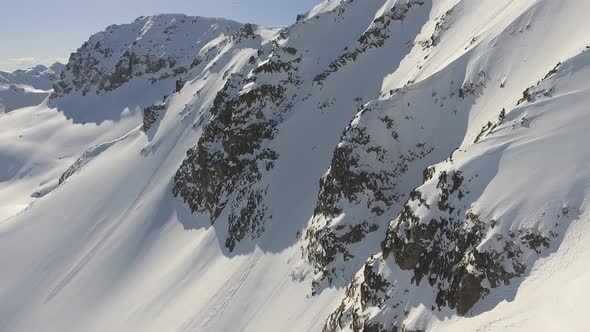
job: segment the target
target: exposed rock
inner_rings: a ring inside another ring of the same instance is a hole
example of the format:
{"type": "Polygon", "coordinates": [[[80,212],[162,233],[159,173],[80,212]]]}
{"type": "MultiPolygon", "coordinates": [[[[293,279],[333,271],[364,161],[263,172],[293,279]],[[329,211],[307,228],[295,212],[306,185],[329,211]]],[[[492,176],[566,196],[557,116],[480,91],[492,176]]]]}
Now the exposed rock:
{"type": "Polygon", "coordinates": [[[474,143],[478,143],[481,139],[489,134],[496,128],[503,123],[506,115],[505,107],[504,109],[502,109],[498,116],[498,118],[496,122],[495,123],[489,122],[484,126],[482,128],[480,132],[474,141],[474,143]]]}
{"type": "MultiPolygon", "coordinates": [[[[334,279],[351,278],[342,272],[345,264],[348,268],[357,264],[350,261],[361,259],[360,264],[372,253],[357,252],[356,243],[341,235],[356,231],[362,239],[374,232],[383,233],[388,222],[400,212],[411,188],[406,187],[408,182],[418,185],[421,179],[427,180],[434,176],[435,168],[427,168],[425,172],[408,174],[409,169],[426,167],[436,147],[428,131],[423,128],[412,114],[423,111],[430,112],[430,104],[425,104],[413,112],[406,89],[393,92],[389,101],[374,102],[360,107],[355,117],[344,131],[340,141],[334,152],[330,169],[320,180],[320,190],[313,218],[307,230],[303,247],[304,255],[314,268],[316,276],[313,282],[314,292],[331,285],[334,279]],[[407,105],[410,110],[402,116],[399,105],[407,105]],[[367,216],[362,219],[347,218],[347,214],[367,216]],[[359,227],[364,224],[372,227],[359,227]]],[[[441,114],[450,125],[458,110],[468,107],[481,92],[485,83],[485,76],[482,72],[475,77],[475,81],[468,81],[446,96],[431,95],[434,103],[443,97],[448,106],[441,108],[455,111],[441,114]]],[[[400,264],[415,264],[417,251],[410,244],[400,264]]],[[[419,196],[419,191],[410,192],[410,197],[419,196]]],[[[442,200],[441,205],[447,204],[442,200]]]]}
{"type": "Polygon", "coordinates": [[[328,68],[314,78],[314,82],[320,84],[329,76],[338,70],[349,62],[353,62],[362,54],[373,48],[378,48],[383,46],[390,35],[391,24],[396,21],[403,21],[410,10],[416,5],[421,6],[425,2],[421,0],[404,0],[398,2],[389,10],[382,15],[374,19],[373,23],[369,29],[358,39],[358,46],[354,49],[347,52],[331,63],[328,68]]]}
{"type": "Polygon", "coordinates": [[[160,112],[164,111],[166,108],[166,104],[164,103],[159,103],[161,104],[157,104],[146,107],[143,111],[143,123],[142,130],[144,131],[148,131],[157,120],[159,117],[160,112]]]}
{"type": "Polygon", "coordinates": [[[558,68],[562,65],[560,61],[558,64],[545,75],[543,79],[539,80],[534,86],[531,86],[523,91],[523,95],[521,99],[517,101],[517,106],[525,102],[533,102],[542,97],[551,97],[552,95],[553,89],[549,87],[544,87],[544,82],[554,74],[556,73],[558,68]]]}
{"type": "Polygon", "coordinates": [[[424,51],[425,50],[435,47],[439,43],[441,34],[445,31],[449,29],[452,22],[453,10],[454,9],[450,9],[441,16],[437,18],[434,30],[429,38],[419,42],[424,51]]]}
{"type": "Polygon", "coordinates": [[[182,79],[180,78],[176,80],[175,85],[175,90],[174,90],[176,93],[181,91],[184,86],[186,82],[182,79]]]}
{"type": "Polygon", "coordinates": [[[248,236],[255,238],[261,235],[265,223],[271,216],[263,201],[266,186],[256,186],[263,173],[271,170],[278,155],[272,148],[264,146],[273,137],[284,113],[290,109],[289,102],[295,97],[300,81],[297,76],[297,68],[300,58],[294,58],[286,62],[282,60],[287,51],[276,47],[269,59],[252,70],[252,76],[247,78],[242,74],[232,76],[215,98],[211,111],[213,118],[206,127],[196,147],[189,150],[186,158],[175,176],[173,191],[174,195],[182,197],[193,212],[205,213],[209,215],[213,224],[226,209],[229,226],[229,235],[226,241],[226,247],[232,252],[238,242],[248,236]],[[262,84],[256,83],[257,76],[280,72],[277,80],[262,84]],[[253,87],[241,93],[240,89],[248,83],[254,83],[253,87]]]}
{"type": "Polygon", "coordinates": [[[253,36],[255,35],[254,30],[251,24],[247,23],[246,23],[242,29],[242,32],[243,36],[248,37],[253,36]]]}
{"type": "Polygon", "coordinates": [[[239,23],[218,19],[191,17],[180,15],[159,15],[148,17],[141,17],[131,24],[108,27],[106,31],[94,35],[74,53],[72,53],[59,81],[54,84],[54,92],[50,98],[57,99],[78,90],[83,96],[92,93],[97,94],[104,91],[112,91],[119,88],[135,78],[143,77],[153,84],[161,80],[183,76],[190,70],[202,62],[201,56],[207,56],[205,52],[200,52],[207,42],[218,36],[224,36],[228,39],[244,27],[239,23]],[[184,40],[191,35],[199,35],[202,39],[195,43],[184,40]],[[168,49],[165,53],[157,52],[160,48],[168,49]],[[120,40],[121,35],[126,36],[127,40],[120,40]],[[222,29],[217,29],[216,25],[224,25],[222,29]],[[177,45],[183,45],[179,50],[177,45]]]}
{"type": "Polygon", "coordinates": [[[390,225],[386,238],[382,244],[382,253],[372,257],[347,289],[346,297],[339,308],[330,317],[326,323],[326,331],[336,331],[346,327],[361,331],[359,327],[377,326],[380,331],[402,329],[404,318],[407,314],[404,310],[420,304],[432,305],[431,310],[442,310],[445,306],[453,309],[460,315],[466,315],[480,299],[489,294],[491,289],[508,284],[516,277],[523,276],[529,261],[549,247],[550,241],[557,233],[529,228],[521,228],[514,232],[503,233],[495,232],[497,220],[484,221],[470,210],[474,197],[470,192],[469,185],[478,174],[468,176],[457,170],[440,170],[435,177],[428,175],[426,183],[412,193],[402,212],[390,225]],[[408,273],[410,289],[431,288],[427,293],[436,294],[430,298],[413,298],[407,295],[412,291],[394,286],[393,281],[386,276],[394,277],[400,285],[404,285],[404,273],[408,273]],[[388,308],[388,319],[375,318],[373,308],[388,308]],[[426,202],[437,202],[433,206],[426,202]]]}

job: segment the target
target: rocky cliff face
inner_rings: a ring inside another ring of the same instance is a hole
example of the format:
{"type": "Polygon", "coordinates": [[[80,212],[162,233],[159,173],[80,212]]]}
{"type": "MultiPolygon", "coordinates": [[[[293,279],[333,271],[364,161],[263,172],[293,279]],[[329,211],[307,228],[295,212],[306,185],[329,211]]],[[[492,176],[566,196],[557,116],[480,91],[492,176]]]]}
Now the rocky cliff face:
{"type": "Polygon", "coordinates": [[[174,194],[182,197],[192,210],[209,214],[212,222],[218,219],[227,207],[227,214],[229,229],[229,236],[226,241],[226,246],[232,251],[238,242],[247,236],[258,237],[264,229],[264,223],[272,217],[264,205],[263,198],[266,193],[264,186],[257,186],[264,173],[271,170],[279,154],[266,144],[273,138],[279,124],[295,99],[300,80],[297,76],[297,65],[302,59],[296,55],[297,51],[283,48],[275,43],[272,53],[266,61],[256,67],[256,57],[245,67],[243,72],[232,76],[223,88],[216,96],[210,111],[212,115],[211,120],[205,127],[197,146],[187,152],[187,157],[175,177],[174,194]]]}
{"type": "MultiPolygon", "coordinates": [[[[442,91],[433,91],[430,97],[421,100],[417,95],[418,91],[407,87],[392,92],[390,100],[376,101],[363,106],[346,129],[335,151],[329,171],[320,181],[320,191],[313,219],[306,235],[307,245],[304,250],[319,272],[317,284],[327,280],[329,285],[333,279],[350,272],[345,272],[347,266],[363,263],[355,259],[357,255],[366,258],[370,249],[362,243],[366,236],[385,227],[390,218],[397,213],[409,194],[406,189],[414,183],[418,183],[434,160],[440,160],[453,151],[453,144],[458,144],[459,137],[448,133],[451,129],[464,122],[467,111],[482,90],[484,77],[482,73],[476,77],[477,81],[466,83],[460,87],[453,87],[453,82],[442,91]],[[428,126],[426,118],[436,116],[436,129],[428,126]],[[432,108],[438,109],[433,115],[432,108]],[[436,132],[442,129],[439,137],[436,132]]],[[[373,238],[370,242],[379,243],[379,238],[373,238]]]]}
{"type": "Polygon", "coordinates": [[[187,72],[203,62],[209,62],[211,58],[203,59],[202,56],[217,38],[228,39],[242,29],[242,24],[228,20],[186,16],[182,15],[160,15],[148,17],[141,17],[131,24],[110,26],[105,31],[94,35],[70,56],[66,69],[58,82],[53,86],[54,90],[53,98],[61,97],[72,92],[78,92],[84,95],[115,90],[133,79],[140,77],[153,83],[171,78],[175,79],[186,76],[187,72]]]}
{"type": "MultiPolygon", "coordinates": [[[[266,195],[269,185],[264,174],[272,170],[280,153],[273,145],[280,126],[291,114],[295,106],[307,103],[317,102],[319,90],[311,84],[314,72],[318,67],[318,61],[327,62],[324,53],[333,49],[325,50],[326,45],[307,44],[302,33],[314,28],[306,26],[321,18],[309,18],[282,30],[276,39],[258,50],[238,73],[228,78],[224,87],[217,94],[210,108],[211,120],[206,125],[197,146],[187,152],[187,157],[175,177],[174,194],[183,198],[193,211],[208,214],[213,222],[222,216],[228,221],[228,237],[225,242],[227,248],[232,252],[239,241],[245,238],[257,239],[261,235],[267,222],[272,219],[272,213],[266,205],[266,195]]],[[[347,14],[347,7],[359,4],[348,1],[336,10],[325,13],[321,23],[327,24],[324,33],[328,36],[341,25],[338,21],[347,14]]],[[[247,37],[252,34],[245,29],[243,34],[247,37]]]]}

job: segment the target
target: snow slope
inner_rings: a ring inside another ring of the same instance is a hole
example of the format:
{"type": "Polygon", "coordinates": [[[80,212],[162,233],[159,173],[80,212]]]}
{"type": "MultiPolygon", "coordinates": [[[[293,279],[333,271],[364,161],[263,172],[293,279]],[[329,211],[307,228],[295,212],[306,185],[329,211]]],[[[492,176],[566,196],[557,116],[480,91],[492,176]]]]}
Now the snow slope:
{"type": "Polygon", "coordinates": [[[292,26],[276,29],[218,19],[168,15],[149,16],[96,34],[72,55],[51,96],[39,104],[0,115],[0,267],[0,331],[259,331],[274,330],[305,331],[410,331],[581,330],[588,324],[583,311],[588,290],[589,189],[587,134],[590,66],[587,13],[590,5],[583,1],[354,0],[326,1],[300,17],[292,26]]]}

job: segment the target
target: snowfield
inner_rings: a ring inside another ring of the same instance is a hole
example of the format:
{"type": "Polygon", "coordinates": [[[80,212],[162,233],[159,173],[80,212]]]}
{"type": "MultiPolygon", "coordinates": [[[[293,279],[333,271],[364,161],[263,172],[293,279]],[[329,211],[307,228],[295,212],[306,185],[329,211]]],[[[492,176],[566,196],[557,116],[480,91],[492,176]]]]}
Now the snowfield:
{"type": "Polygon", "coordinates": [[[586,19],[590,6],[587,1],[353,0],[327,0],[286,28],[272,28],[220,19],[170,15],[146,17],[95,34],[72,55],[66,67],[39,68],[0,75],[0,331],[583,331],[589,322],[584,311],[590,290],[590,131],[590,21],[586,19]]]}

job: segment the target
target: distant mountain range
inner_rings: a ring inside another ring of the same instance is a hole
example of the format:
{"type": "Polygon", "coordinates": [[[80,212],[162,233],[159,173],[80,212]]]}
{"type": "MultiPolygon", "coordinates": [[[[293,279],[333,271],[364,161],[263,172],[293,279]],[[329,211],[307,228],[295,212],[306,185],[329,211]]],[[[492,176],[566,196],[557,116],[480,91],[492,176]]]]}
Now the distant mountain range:
{"type": "Polygon", "coordinates": [[[0,113],[8,112],[17,109],[30,106],[36,106],[47,97],[54,83],[59,79],[59,75],[66,66],[60,63],[56,63],[49,67],[38,65],[32,68],[24,70],[18,70],[11,72],[4,72],[0,71],[0,113]]]}

